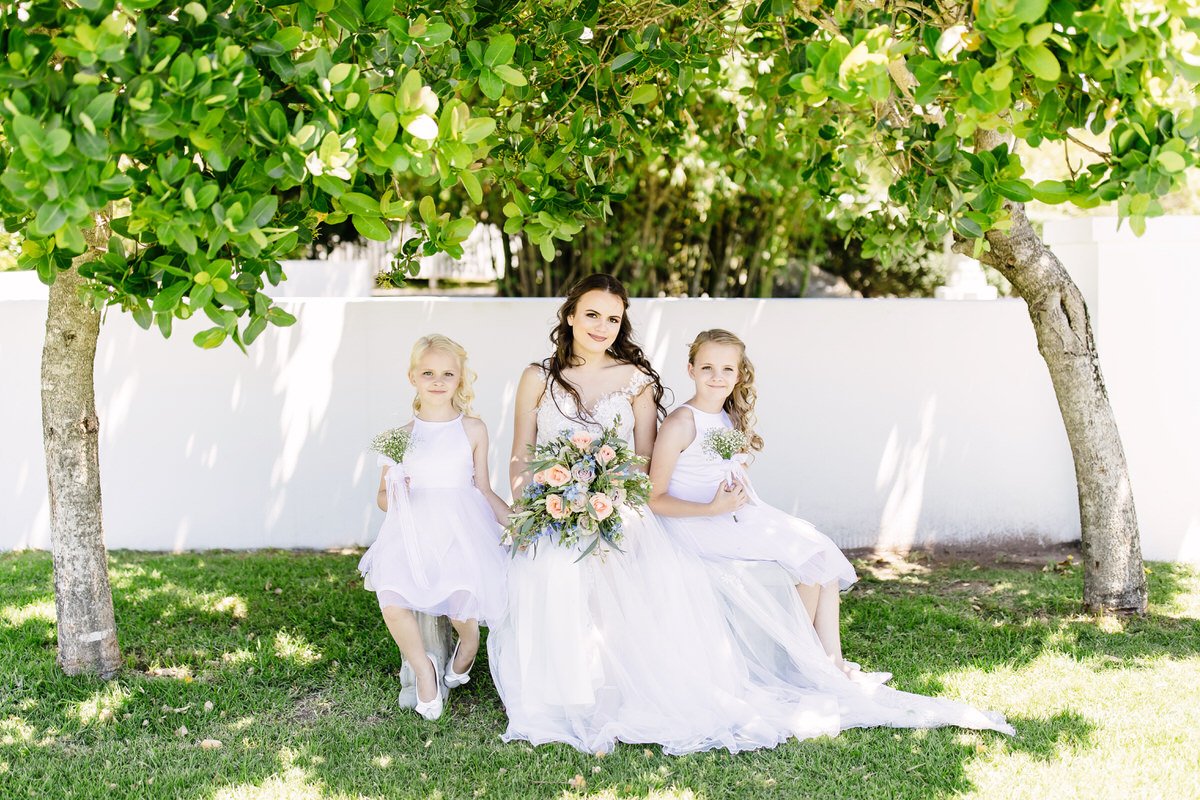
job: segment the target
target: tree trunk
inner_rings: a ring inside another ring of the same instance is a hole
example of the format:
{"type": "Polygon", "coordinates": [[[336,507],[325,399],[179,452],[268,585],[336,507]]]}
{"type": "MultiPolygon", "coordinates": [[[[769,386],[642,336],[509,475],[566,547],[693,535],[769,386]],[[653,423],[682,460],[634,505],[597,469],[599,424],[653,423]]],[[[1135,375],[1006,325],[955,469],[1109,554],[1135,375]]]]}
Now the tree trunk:
{"type": "MultiPolygon", "coordinates": [[[[451,649],[453,630],[447,617],[435,617],[422,613],[416,613],[423,641],[427,651],[433,653],[444,667],[448,664],[452,653],[451,649]]],[[[404,660],[400,674],[401,690],[399,698],[399,705],[404,708],[415,708],[418,701],[414,674],[408,662],[404,660]]],[[[444,699],[448,694],[449,690],[444,683],[439,683],[439,689],[444,699]]]]}
{"type": "Polygon", "coordinates": [[[45,460],[48,479],[58,641],[58,663],[67,675],[93,674],[108,678],[118,671],[120,659],[103,534],[98,447],[99,423],[94,400],[94,362],[100,322],[99,314],[80,302],[78,290],[83,281],[77,270],[86,255],[68,270],[60,273],[50,288],[45,338],[41,366],[41,390],[45,460]]]}
{"type": "MultiPolygon", "coordinates": [[[[1047,248],[1026,217],[1023,204],[1009,203],[1013,224],[1008,232],[991,231],[986,235],[992,251],[983,255],[984,262],[997,268],[1012,284],[1015,291],[1025,300],[1036,334],[1039,351],[1047,364],[1073,454],[1080,508],[1084,570],[1084,605],[1090,611],[1144,612],[1148,601],[1137,520],[1125,456],[1101,371],[1090,320],[1083,296],[1057,257],[1047,248]]],[[[969,254],[969,243],[961,242],[955,248],[969,254]]]]}

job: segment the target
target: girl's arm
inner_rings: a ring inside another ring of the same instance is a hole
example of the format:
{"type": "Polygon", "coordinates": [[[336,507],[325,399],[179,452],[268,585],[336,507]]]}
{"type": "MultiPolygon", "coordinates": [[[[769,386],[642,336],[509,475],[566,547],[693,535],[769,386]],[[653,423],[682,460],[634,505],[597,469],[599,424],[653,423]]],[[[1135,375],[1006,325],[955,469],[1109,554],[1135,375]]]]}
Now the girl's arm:
{"type": "Polygon", "coordinates": [[[386,480],[385,478],[388,467],[383,467],[381,470],[379,486],[377,493],[377,504],[380,509],[385,512],[388,510],[387,493],[386,480]]]}
{"type": "Polygon", "coordinates": [[[648,460],[648,464],[641,469],[648,470],[652,463],[651,459],[656,449],[655,442],[658,431],[657,409],[651,389],[651,385],[647,384],[633,399],[632,404],[634,414],[633,443],[635,452],[640,456],[648,460]]]}
{"type": "Polygon", "coordinates": [[[546,379],[542,369],[534,364],[524,370],[519,383],[515,400],[513,441],[510,462],[510,482],[514,499],[520,496],[521,489],[529,480],[530,476],[528,468],[529,447],[536,442],[537,432],[537,410],[538,404],[546,388],[546,379]]]}
{"type": "Polygon", "coordinates": [[[491,488],[488,467],[488,436],[486,426],[479,418],[464,418],[464,427],[472,444],[475,485],[491,508],[499,524],[506,526],[511,509],[491,488]]]}
{"type": "Polygon", "coordinates": [[[695,439],[696,433],[694,418],[690,410],[681,408],[669,414],[659,431],[651,462],[650,477],[652,485],[649,506],[654,513],[674,517],[714,516],[734,511],[746,504],[748,498],[743,487],[736,483],[730,486],[722,482],[713,499],[707,503],[692,502],[670,495],[667,490],[680,455],[695,439]]]}

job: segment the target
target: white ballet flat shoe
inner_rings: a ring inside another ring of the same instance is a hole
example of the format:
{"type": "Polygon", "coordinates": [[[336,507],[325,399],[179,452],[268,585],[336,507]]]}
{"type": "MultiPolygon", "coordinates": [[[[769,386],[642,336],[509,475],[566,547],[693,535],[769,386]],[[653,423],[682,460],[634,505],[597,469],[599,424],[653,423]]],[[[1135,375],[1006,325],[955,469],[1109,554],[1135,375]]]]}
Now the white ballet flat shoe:
{"type": "Polygon", "coordinates": [[[894,675],[890,672],[885,671],[873,672],[864,672],[859,664],[845,659],[843,662],[848,669],[844,671],[848,679],[855,683],[871,686],[883,685],[889,682],[894,675]]]}
{"type": "Polygon", "coordinates": [[[455,688],[466,684],[470,678],[469,674],[474,665],[474,659],[464,672],[460,673],[456,673],[453,668],[453,664],[456,659],[461,640],[459,640],[446,666],[444,679],[445,685],[449,688],[455,688]]]}
{"type": "Polygon", "coordinates": [[[433,653],[427,652],[426,655],[434,669],[435,687],[435,693],[434,698],[428,701],[421,701],[418,690],[416,694],[417,700],[414,710],[425,719],[431,721],[438,719],[442,714],[444,705],[440,687],[442,681],[441,668],[433,653]]]}

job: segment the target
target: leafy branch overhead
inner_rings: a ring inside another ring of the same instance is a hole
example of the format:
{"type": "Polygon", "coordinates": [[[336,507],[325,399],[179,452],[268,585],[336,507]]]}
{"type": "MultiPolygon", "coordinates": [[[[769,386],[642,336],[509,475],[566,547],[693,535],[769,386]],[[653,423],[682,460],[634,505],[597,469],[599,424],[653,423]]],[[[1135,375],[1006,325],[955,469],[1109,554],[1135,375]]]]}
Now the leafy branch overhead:
{"type": "Polygon", "coordinates": [[[589,221],[603,218],[628,189],[621,163],[700,152],[721,162],[731,182],[750,185],[801,187],[868,253],[886,257],[908,246],[905,230],[936,237],[952,230],[985,253],[984,233],[1009,225],[1007,202],[1115,203],[1136,231],[1197,159],[1200,8],[1195,0],[1150,3],[984,0],[972,3],[774,1],[738,6],[707,2],[445,3],[313,0],[298,3],[190,2],[183,6],[89,0],[78,3],[36,2],[0,5],[0,30],[7,57],[0,65],[0,210],[6,228],[24,232],[21,263],[46,279],[77,263],[93,306],[118,305],[169,336],[173,320],[203,312],[214,325],[196,336],[199,345],[248,344],[269,325],[292,322],[263,292],[283,278],[278,261],[311,239],[317,225],[349,221],[363,237],[388,241],[402,219],[418,232],[397,254],[405,261],[440,251],[459,256],[473,221],[454,200],[457,187],[478,208],[488,187],[500,194],[504,229],[522,235],[548,259],[589,221]],[[1107,137],[1109,147],[1067,181],[1030,182],[1014,145],[1066,140],[1082,128],[1107,137]],[[695,116],[696,99],[717,94],[727,99],[729,114],[695,116]]]}

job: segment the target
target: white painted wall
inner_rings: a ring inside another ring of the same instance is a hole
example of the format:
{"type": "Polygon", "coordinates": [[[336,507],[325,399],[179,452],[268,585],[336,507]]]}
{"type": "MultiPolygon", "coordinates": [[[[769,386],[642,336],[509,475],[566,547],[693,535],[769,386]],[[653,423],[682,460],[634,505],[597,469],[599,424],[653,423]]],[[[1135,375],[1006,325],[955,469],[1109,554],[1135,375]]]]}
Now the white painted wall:
{"type": "Polygon", "coordinates": [[[1101,364],[1127,456],[1145,557],[1200,563],[1200,316],[1195,311],[1200,298],[1200,217],[1166,217],[1150,220],[1147,234],[1138,239],[1125,226],[1118,231],[1115,218],[1092,218],[1048,223],[1044,237],[1081,287],[1092,314],[1101,364]]]}
{"type": "MultiPolygon", "coordinates": [[[[759,417],[768,448],[752,467],[760,493],[769,501],[809,519],[843,546],[938,544],[1035,538],[1054,542],[1078,539],[1079,527],[1071,459],[1045,368],[1039,357],[1023,303],[917,300],[662,300],[635,300],[631,313],[637,332],[679,403],[687,398],[686,345],[702,327],[725,326],[746,338],[759,373],[759,417]]],[[[284,301],[300,322],[290,329],[271,329],[244,356],[231,346],[204,352],[191,345],[192,328],[180,323],[171,341],[138,329],[126,315],[111,313],[102,331],[96,369],[106,534],[109,547],[155,549],[337,546],[370,542],[381,518],[373,503],[378,473],[364,447],[374,432],[407,420],[411,394],[404,375],[412,341],[424,332],[441,331],[464,343],[479,374],[477,408],[492,434],[492,484],[504,489],[515,384],[523,365],[546,355],[556,300],[386,298],[362,300],[328,298],[284,301]]],[[[38,371],[45,301],[0,302],[0,549],[49,545],[38,397],[38,371]]]]}

